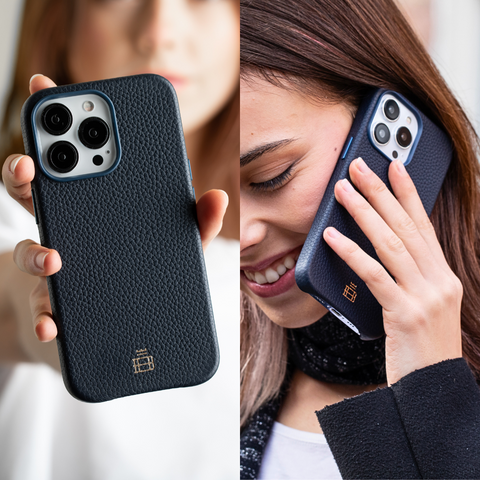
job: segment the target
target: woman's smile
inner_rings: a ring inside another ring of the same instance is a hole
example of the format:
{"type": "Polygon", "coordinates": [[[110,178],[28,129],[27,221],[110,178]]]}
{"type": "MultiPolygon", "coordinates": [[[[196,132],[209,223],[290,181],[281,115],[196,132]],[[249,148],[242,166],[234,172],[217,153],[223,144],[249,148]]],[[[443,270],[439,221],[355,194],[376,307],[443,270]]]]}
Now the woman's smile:
{"type": "Polygon", "coordinates": [[[319,103],[287,88],[276,87],[253,76],[241,84],[241,130],[240,134],[241,186],[241,289],[253,298],[255,302],[272,321],[285,327],[299,327],[313,323],[326,313],[326,309],[310,296],[299,289],[295,281],[295,265],[312,223],[352,123],[353,117],[351,108],[345,104],[319,103]]]}
{"type": "Polygon", "coordinates": [[[242,280],[253,293],[260,297],[271,297],[279,295],[288,291],[291,287],[295,285],[295,266],[302,247],[303,246],[299,246],[294,249],[269,258],[254,265],[248,266],[243,266],[241,270],[241,276],[242,280]]]}

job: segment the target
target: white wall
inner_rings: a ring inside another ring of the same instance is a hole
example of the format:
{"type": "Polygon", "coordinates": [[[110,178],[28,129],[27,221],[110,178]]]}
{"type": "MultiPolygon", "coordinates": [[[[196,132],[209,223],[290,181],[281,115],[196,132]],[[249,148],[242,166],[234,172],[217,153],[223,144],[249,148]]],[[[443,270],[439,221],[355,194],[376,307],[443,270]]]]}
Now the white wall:
{"type": "Polygon", "coordinates": [[[442,74],[449,84],[480,134],[480,0],[432,0],[432,34],[430,48],[430,52],[442,74]]]}
{"type": "Polygon", "coordinates": [[[3,100],[10,83],[11,78],[12,66],[16,49],[17,37],[19,27],[18,26],[23,4],[23,0],[0,0],[0,87],[0,112],[3,112],[3,100]]]}

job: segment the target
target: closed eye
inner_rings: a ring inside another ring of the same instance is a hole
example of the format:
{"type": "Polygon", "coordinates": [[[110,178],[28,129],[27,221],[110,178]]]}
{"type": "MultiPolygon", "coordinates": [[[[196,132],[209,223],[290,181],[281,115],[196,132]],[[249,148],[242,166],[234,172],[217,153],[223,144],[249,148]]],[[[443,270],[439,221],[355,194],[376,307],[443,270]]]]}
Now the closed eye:
{"type": "Polygon", "coordinates": [[[283,186],[288,180],[291,177],[293,168],[296,163],[297,162],[293,162],[287,169],[277,176],[272,179],[263,182],[255,183],[250,183],[250,187],[255,191],[260,192],[267,192],[275,190],[283,186]]]}

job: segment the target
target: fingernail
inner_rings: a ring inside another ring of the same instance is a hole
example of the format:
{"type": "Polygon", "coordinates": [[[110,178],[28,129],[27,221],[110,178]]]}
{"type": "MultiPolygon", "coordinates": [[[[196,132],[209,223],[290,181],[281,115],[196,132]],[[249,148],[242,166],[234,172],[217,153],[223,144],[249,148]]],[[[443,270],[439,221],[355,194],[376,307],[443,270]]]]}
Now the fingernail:
{"type": "Polygon", "coordinates": [[[338,231],[333,227],[328,227],[325,231],[328,236],[332,238],[338,238],[340,235],[338,231]]]}
{"type": "Polygon", "coordinates": [[[341,185],[344,190],[349,193],[354,191],[354,189],[353,187],[347,179],[343,179],[342,181],[341,179],[341,185]]]}
{"type": "Polygon", "coordinates": [[[229,198],[228,194],[224,191],[222,189],[222,191],[226,198],[227,203],[227,207],[229,203],[229,198]]]}
{"type": "Polygon", "coordinates": [[[13,175],[15,171],[15,169],[18,163],[24,156],[25,155],[21,155],[12,160],[12,161],[10,164],[10,170],[13,175]]]}
{"type": "Polygon", "coordinates": [[[32,81],[35,77],[42,76],[44,75],[40,74],[35,74],[30,78],[29,82],[29,86],[30,85],[32,81]]]}
{"type": "Polygon", "coordinates": [[[358,169],[363,173],[367,173],[371,171],[361,157],[360,157],[358,158],[357,158],[356,162],[355,162],[358,169]]]}
{"type": "Polygon", "coordinates": [[[406,169],[403,163],[400,159],[398,159],[394,161],[396,168],[398,172],[399,173],[403,175],[407,174],[406,169]]]}
{"type": "Polygon", "coordinates": [[[36,256],[34,261],[35,265],[38,269],[43,270],[44,268],[45,259],[49,252],[45,253],[40,253],[36,256]]]}

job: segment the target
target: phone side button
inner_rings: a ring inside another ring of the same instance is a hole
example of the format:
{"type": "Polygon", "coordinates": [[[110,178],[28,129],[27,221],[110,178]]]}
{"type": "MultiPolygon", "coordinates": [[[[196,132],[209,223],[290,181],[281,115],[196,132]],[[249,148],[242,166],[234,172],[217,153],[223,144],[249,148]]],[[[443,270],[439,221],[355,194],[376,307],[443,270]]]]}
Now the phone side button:
{"type": "Polygon", "coordinates": [[[32,201],[34,210],[35,220],[37,225],[39,224],[37,212],[37,210],[35,196],[33,188],[31,191],[32,197],[32,201]]]}
{"type": "Polygon", "coordinates": [[[190,160],[188,159],[189,170],[190,174],[191,181],[193,181],[193,178],[192,173],[190,160]]]}
{"type": "Polygon", "coordinates": [[[352,138],[351,136],[348,142],[347,146],[346,146],[342,156],[341,157],[342,160],[345,159],[346,156],[353,140],[353,136],[352,138]]]}

